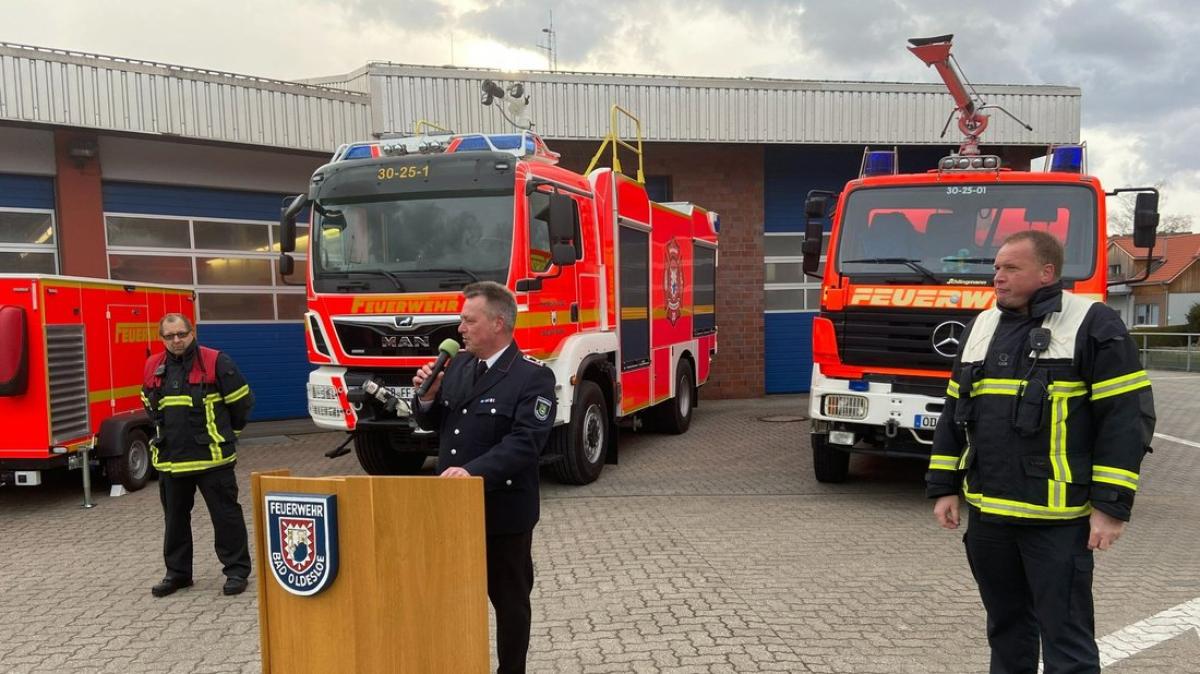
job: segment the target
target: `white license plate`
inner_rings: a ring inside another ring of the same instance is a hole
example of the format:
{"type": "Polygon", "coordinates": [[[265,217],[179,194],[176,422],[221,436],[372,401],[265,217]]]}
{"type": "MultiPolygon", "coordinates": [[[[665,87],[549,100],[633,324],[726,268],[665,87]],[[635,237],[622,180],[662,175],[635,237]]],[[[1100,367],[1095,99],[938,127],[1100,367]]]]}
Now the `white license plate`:
{"type": "Polygon", "coordinates": [[[915,415],[914,428],[919,429],[934,429],[937,425],[940,415],[915,415]]]}
{"type": "Polygon", "coordinates": [[[414,387],[408,386],[404,387],[388,387],[388,390],[402,400],[406,402],[410,401],[415,393],[414,387]]]}

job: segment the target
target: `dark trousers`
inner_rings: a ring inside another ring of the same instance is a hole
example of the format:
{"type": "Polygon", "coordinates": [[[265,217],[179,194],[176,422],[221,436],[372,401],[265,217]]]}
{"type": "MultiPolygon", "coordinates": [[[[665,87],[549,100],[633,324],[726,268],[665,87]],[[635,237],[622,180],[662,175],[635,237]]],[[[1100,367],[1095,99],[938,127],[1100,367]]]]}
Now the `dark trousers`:
{"type": "Polygon", "coordinates": [[[168,577],[191,578],[193,570],[193,543],[191,525],[191,513],[197,488],[203,496],[212,521],[215,537],[215,550],[224,567],[222,572],[229,577],[248,578],[251,570],[247,531],[238,499],[238,488],[234,468],[230,466],[194,474],[173,475],[161,473],[159,483],[165,523],[164,556],[168,577]]]}
{"type": "Polygon", "coordinates": [[[523,674],[526,670],[526,660],[530,635],[531,615],[530,595],[533,587],[534,573],[531,553],[532,531],[516,534],[488,535],[486,541],[488,595],[496,615],[498,674],[523,674]]]}
{"type": "Polygon", "coordinates": [[[987,635],[991,650],[991,674],[1036,674],[1040,641],[1046,674],[1100,673],[1099,658],[1095,635],[1092,595],[1093,557],[1087,546],[1090,528],[1086,518],[1068,524],[1054,525],[1007,524],[983,521],[975,509],[971,507],[968,532],[964,535],[968,560],[987,613],[987,635]]]}

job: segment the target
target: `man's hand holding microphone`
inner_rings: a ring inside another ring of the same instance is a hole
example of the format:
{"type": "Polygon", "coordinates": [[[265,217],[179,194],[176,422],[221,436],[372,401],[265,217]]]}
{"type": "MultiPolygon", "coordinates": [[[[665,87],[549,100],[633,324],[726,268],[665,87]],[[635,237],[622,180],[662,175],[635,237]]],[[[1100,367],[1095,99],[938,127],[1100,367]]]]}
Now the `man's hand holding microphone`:
{"type": "MultiPolygon", "coordinates": [[[[423,365],[413,377],[413,385],[416,390],[415,394],[420,404],[426,406],[434,401],[439,391],[446,367],[451,359],[456,355],[460,347],[454,339],[446,338],[439,346],[439,356],[434,362],[423,365]]],[[[443,477],[470,477],[469,473],[461,467],[449,467],[439,475],[443,477]]]]}

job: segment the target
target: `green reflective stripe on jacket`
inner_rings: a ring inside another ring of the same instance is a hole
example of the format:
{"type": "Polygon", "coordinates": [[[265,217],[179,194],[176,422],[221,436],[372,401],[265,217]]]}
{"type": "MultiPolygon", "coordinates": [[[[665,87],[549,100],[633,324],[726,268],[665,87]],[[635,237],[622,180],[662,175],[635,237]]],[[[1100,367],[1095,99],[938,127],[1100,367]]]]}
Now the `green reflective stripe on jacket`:
{"type": "Polygon", "coordinates": [[[1114,467],[1094,465],[1092,468],[1092,481],[1105,483],[1123,487],[1135,492],[1138,487],[1140,479],[1138,474],[1134,472],[1114,467]]]}
{"type": "Polygon", "coordinates": [[[243,398],[250,393],[250,388],[247,384],[224,396],[223,399],[226,404],[231,404],[243,398]]]}
{"type": "Polygon", "coordinates": [[[931,455],[929,465],[929,470],[941,470],[954,471],[958,469],[959,457],[948,455],[931,455]]]}
{"type": "Polygon", "coordinates": [[[1091,400],[1097,400],[1118,395],[1151,386],[1150,380],[1144,369],[1129,374],[1094,383],[1091,389],[1091,400]]]}
{"type": "Polygon", "coordinates": [[[195,472],[233,463],[236,459],[236,453],[216,460],[208,461],[166,462],[153,461],[154,468],[161,472],[172,474],[195,472]]]}
{"type": "Polygon", "coordinates": [[[946,391],[947,395],[954,398],[959,398],[959,392],[960,386],[955,380],[951,379],[948,383],[946,391]]]}
{"type": "Polygon", "coordinates": [[[1079,506],[1051,506],[1027,503],[1018,501],[985,496],[979,493],[972,493],[967,482],[964,478],[963,487],[963,493],[966,501],[984,513],[1019,518],[1042,520],[1058,520],[1075,519],[1089,514],[1093,510],[1089,502],[1079,506]]]}

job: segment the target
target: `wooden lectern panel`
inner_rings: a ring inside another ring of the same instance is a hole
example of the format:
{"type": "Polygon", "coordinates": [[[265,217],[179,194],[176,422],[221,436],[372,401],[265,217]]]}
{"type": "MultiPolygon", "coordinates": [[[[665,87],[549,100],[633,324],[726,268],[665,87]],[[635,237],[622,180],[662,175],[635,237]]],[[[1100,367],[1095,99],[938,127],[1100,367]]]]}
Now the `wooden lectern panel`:
{"type": "Polygon", "coordinates": [[[263,671],[293,674],[308,672],[389,672],[419,674],[484,674],[490,670],[482,479],[476,478],[450,479],[431,477],[366,477],[300,478],[280,472],[252,474],[263,671]],[[264,500],[267,493],[336,494],[339,559],[337,576],[325,590],[310,597],[288,593],[274,578],[266,536],[264,500]]]}

